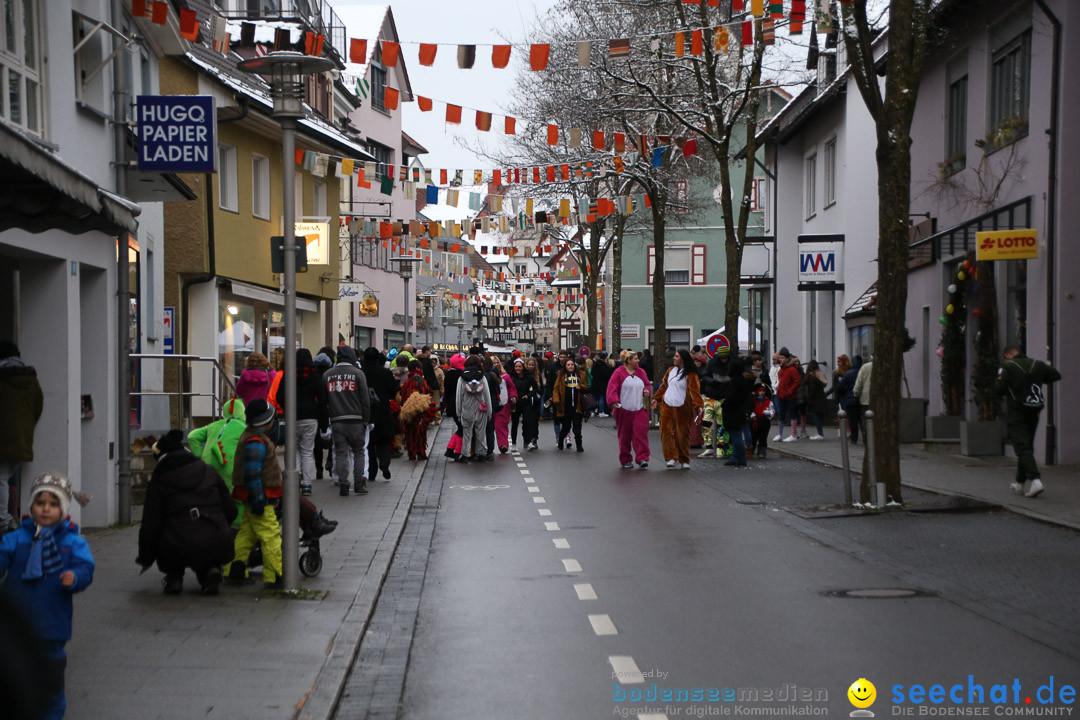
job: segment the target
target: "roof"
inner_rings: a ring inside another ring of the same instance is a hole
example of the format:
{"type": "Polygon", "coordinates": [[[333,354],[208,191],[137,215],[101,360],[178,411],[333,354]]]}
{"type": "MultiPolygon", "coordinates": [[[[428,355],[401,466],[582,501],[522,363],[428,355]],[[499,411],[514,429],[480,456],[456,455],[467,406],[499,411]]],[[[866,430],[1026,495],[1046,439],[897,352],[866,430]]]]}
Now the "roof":
{"type": "Polygon", "coordinates": [[[413,155],[424,154],[428,153],[429,151],[406,132],[402,130],[402,138],[405,144],[414,148],[419,151],[416,153],[412,153],[413,155]]]}
{"type": "Polygon", "coordinates": [[[848,319],[865,315],[871,315],[876,313],[876,302],[877,288],[875,282],[845,311],[843,318],[848,319]]]}
{"type": "MultiPolygon", "coordinates": [[[[273,102],[268,83],[260,76],[240,70],[236,64],[244,58],[233,52],[225,56],[202,44],[195,44],[187,54],[187,59],[212,79],[252,99],[268,114],[273,109],[273,102]]],[[[306,104],[308,115],[297,122],[302,135],[319,139],[354,159],[373,161],[375,159],[357,139],[351,138],[316,114],[306,104]]]]}

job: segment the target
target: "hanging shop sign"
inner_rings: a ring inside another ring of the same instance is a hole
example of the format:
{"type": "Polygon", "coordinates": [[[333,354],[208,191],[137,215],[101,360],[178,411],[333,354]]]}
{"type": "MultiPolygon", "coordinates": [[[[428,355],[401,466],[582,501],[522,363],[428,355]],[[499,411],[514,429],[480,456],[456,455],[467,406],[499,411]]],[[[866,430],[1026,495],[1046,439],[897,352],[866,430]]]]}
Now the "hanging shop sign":
{"type": "Polygon", "coordinates": [[[308,265],[329,265],[330,261],[329,248],[329,223],[326,219],[314,220],[306,219],[295,223],[295,237],[304,238],[306,246],[308,265]]]}
{"type": "Polygon", "coordinates": [[[842,283],[844,235],[801,235],[797,237],[799,253],[799,283],[842,283]]]}
{"type": "Polygon", "coordinates": [[[217,172],[217,161],[215,133],[216,125],[216,111],[213,96],[168,95],[160,96],[141,95],[136,98],[139,146],[138,165],[139,171],[168,172],[217,172]]]}
{"type": "Polygon", "coordinates": [[[1037,229],[1018,229],[1014,230],[977,232],[977,241],[976,260],[981,261],[1013,260],[1024,259],[1034,259],[1038,257],[1037,229]]]}

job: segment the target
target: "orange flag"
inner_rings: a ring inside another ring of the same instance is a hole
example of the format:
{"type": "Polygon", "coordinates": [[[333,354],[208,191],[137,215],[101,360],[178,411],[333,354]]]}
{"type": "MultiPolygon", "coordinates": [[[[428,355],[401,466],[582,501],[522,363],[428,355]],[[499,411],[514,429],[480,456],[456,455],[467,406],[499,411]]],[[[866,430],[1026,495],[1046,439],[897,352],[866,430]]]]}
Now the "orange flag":
{"type": "Polygon", "coordinates": [[[424,112],[432,111],[432,100],[429,98],[421,96],[417,96],[417,101],[419,109],[424,112]]]}
{"type": "Polygon", "coordinates": [[[384,87],[384,98],[383,103],[386,110],[395,110],[398,108],[399,98],[399,90],[389,87],[384,87]]]}
{"type": "Polygon", "coordinates": [[[617,153],[621,153],[625,152],[625,134],[621,133],[613,133],[614,151],[617,153]]]}
{"type": "Polygon", "coordinates": [[[504,132],[508,135],[516,135],[516,119],[509,116],[505,118],[505,127],[504,132]]]}
{"type": "Polygon", "coordinates": [[[594,131],[593,136],[593,146],[595,150],[601,150],[601,151],[605,149],[605,137],[604,132],[600,131],[594,131]]]}
{"type": "Polygon", "coordinates": [[[492,115],[490,112],[476,111],[476,126],[478,130],[486,132],[490,130],[492,119],[492,115]]]}
{"type": "Polygon", "coordinates": [[[550,48],[550,44],[534,44],[530,46],[530,66],[533,71],[540,71],[546,69],[549,60],[550,48]]]}
{"type": "Polygon", "coordinates": [[[494,45],[492,52],[492,66],[497,69],[502,69],[506,68],[509,62],[511,51],[511,45],[494,45]]]}
{"type": "Polygon", "coordinates": [[[196,13],[193,9],[182,8],[179,15],[180,35],[182,38],[193,42],[197,40],[199,32],[199,25],[196,13]]]}
{"type": "Polygon", "coordinates": [[[350,62],[360,64],[366,63],[367,49],[367,39],[361,39],[353,38],[350,42],[350,62]]]}
{"type": "Polygon", "coordinates": [[[435,59],[437,51],[437,44],[433,44],[421,43],[419,47],[419,61],[422,66],[431,66],[435,59]]]}
{"type": "Polygon", "coordinates": [[[453,124],[461,124],[462,108],[459,106],[447,104],[446,111],[445,122],[453,124]]]}
{"type": "Polygon", "coordinates": [[[398,61],[398,57],[400,53],[400,44],[397,42],[383,40],[381,43],[382,47],[382,61],[385,66],[390,67],[396,67],[398,61]]]}
{"type": "Polygon", "coordinates": [[[676,57],[683,57],[685,53],[685,35],[681,32],[677,32],[675,35],[675,53],[676,57]]]}
{"type": "Polygon", "coordinates": [[[702,30],[698,29],[693,31],[691,45],[691,55],[701,55],[703,52],[703,35],[702,30]]]}
{"type": "Polygon", "coordinates": [[[559,130],[558,126],[553,124],[547,124],[547,143],[550,145],[558,145],[559,130]]]}

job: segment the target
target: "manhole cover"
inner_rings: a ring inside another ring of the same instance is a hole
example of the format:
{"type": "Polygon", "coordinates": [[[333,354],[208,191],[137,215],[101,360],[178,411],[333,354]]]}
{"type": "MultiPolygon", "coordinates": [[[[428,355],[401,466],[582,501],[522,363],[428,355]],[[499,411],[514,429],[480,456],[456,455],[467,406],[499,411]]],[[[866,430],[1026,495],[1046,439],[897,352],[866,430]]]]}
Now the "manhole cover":
{"type": "Polygon", "coordinates": [[[898,599],[918,597],[928,597],[934,595],[929,592],[917,589],[905,588],[868,588],[866,589],[858,589],[830,591],[823,594],[830,596],[855,599],[898,599]]]}

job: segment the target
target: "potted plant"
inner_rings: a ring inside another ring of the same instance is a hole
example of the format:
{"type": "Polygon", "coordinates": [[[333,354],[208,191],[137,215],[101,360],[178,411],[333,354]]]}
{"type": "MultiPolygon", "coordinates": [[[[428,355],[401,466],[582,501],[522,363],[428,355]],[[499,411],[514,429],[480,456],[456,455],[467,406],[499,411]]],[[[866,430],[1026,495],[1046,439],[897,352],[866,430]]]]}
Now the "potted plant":
{"type": "Polygon", "coordinates": [[[957,266],[952,283],[948,287],[948,302],[939,320],[942,326],[941,337],[937,353],[941,360],[940,375],[944,413],[926,418],[926,437],[930,440],[947,440],[958,441],[965,400],[967,307],[966,302],[967,279],[974,266],[968,260],[957,266]]]}
{"type": "MultiPolygon", "coordinates": [[[[903,379],[906,397],[900,398],[899,417],[899,442],[904,443],[920,442],[924,439],[926,399],[912,397],[906,374],[906,362],[903,366],[903,379]]],[[[905,354],[915,347],[916,341],[905,328],[905,337],[901,351],[905,354]]]]}

